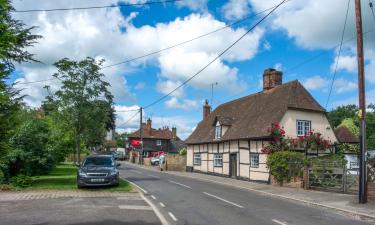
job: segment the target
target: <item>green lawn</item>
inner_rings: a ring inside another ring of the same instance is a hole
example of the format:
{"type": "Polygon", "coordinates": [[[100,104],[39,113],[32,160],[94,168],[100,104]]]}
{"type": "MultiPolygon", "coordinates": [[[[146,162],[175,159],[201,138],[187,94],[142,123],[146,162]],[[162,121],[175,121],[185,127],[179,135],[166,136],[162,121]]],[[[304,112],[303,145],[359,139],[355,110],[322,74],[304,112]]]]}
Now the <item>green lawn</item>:
{"type": "MultiPolygon", "coordinates": [[[[72,164],[59,164],[56,168],[47,175],[37,176],[33,177],[33,182],[32,186],[26,189],[34,190],[44,189],[67,190],[77,190],[76,179],[76,175],[77,167],[72,164]]],[[[84,188],[83,190],[91,191],[95,191],[128,192],[132,190],[131,184],[121,179],[120,181],[120,185],[117,187],[84,188]]]]}

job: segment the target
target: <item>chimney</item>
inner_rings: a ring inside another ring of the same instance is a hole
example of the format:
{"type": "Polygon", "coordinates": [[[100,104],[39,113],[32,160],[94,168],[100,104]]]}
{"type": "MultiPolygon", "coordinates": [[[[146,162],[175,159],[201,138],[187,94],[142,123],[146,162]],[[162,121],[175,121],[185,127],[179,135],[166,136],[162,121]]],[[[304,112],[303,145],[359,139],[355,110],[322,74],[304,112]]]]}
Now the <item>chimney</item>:
{"type": "Polygon", "coordinates": [[[203,120],[207,118],[211,112],[211,108],[209,104],[208,105],[208,101],[206,98],[205,103],[205,105],[203,107],[203,120]]]}
{"type": "Polygon", "coordinates": [[[264,70],[263,79],[263,90],[269,90],[277,86],[282,84],[282,72],[280,71],[278,71],[272,68],[271,68],[264,70]]]}
{"type": "Polygon", "coordinates": [[[177,134],[177,128],[176,127],[172,127],[172,139],[175,140],[176,140],[177,134]]]}
{"type": "Polygon", "coordinates": [[[152,127],[152,120],[150,118],[147,120],[146,129],[149,131],[151,131],[152,127]]]}

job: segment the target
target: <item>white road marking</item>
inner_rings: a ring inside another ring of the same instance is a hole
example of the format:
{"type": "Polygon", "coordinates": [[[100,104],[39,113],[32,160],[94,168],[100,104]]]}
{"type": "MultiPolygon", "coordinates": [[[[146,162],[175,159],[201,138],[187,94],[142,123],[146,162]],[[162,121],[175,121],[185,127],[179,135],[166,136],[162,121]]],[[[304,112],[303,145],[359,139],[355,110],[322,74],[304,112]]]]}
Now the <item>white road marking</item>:
{"type": "Polygon", "coordinates": [[[128,180],[127,179],[128,182],[135,186],[146,194],[149,193],[147,191],[142,188],[138,185],[133,182],[132,182],[128,180]]]}
{"type": "Polygon", "coordinates": [[[157,216],[160,220],[162,224],[163,225],[169,225],[169,223],[164,216],[159,210],[149,199],[144,196],[142,192],[139,192],[141,196],[152,208],[157,216]]]}
{"type": "Polygon", "coordinates": [[[123,196],[121,197],[117,197],[117,200],[142,200],[142,198],[141,198],[137,196],[138,197],[132,196],[123,196]]]}
{"type": "Polygon", "coordinates": [[[156,199],[157,198],[153,195],[151,195],[151,199],[152,197],[155,201],[156,199]]]}
{"type": "Polygon", "coordinates": [[[169,216],[175,221],[177,221],[177,218],[170,212],[168,212],[169,216]]]}
{"type": "Polygon", "coordinates": [[[189,189],[192,189],[190,186],[180,183],[170,180],[170,184],[171,183],[185,187],[189,189]]]}
{"type": "Polygon", "coordinates": [[[288,224],[275,219],[272,219],[272,222],[282,225],[288,225],[288,224]]]}
{"type": "Polygon", "coordinates": [[[240,208],[244,208],[244,207],[240,205],[227,200],[212,194],[205,192],[203,192],[204,194],[217,199],[225,202],[240,208]]]}
{"type": "Polygon", "coordinates": [[[161,202],[158,203],[163,207],[165,207],[165,205],[161,202]]]}
{"type": "Polygon", "coordinates": [[[151,210],[153,209],[149,206],[139,205],[119,205],[118,207],[121,209],[136,210],[151,210]]]}
{"type": "Polygon", "coordinates": [[[156,178],[160,178],[158,176],[152,175],[148,175],[148,176],[156,178]]]}

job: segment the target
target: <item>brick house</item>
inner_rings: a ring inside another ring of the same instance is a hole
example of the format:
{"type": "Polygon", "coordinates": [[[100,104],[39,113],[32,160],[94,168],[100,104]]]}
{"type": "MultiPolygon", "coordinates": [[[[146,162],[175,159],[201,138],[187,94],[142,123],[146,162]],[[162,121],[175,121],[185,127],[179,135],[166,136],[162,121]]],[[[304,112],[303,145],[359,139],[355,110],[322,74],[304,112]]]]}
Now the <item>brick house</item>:
{"type": "Polygon", "coordinates": [[[263,91],[219,105],[212,113],[207,101],[203,107],[203,119],[191,135],[186,139],[187,149],[187,170],[191,170],[211,174],[248,180],[269,181],[269,170],[266,165],[267,154],[260,150],[270,142],[270,136],[267,129],[273,123],[278,123],[285,128],[287,137],[294,138],[305,135],[308,131],[313,130],[321,133],[324,138],[329,140],[333,143],[337,141],[324,109],[297,80],[282,84],[282,72],[272,69],[266,69],[263,75],[263,91]]]}
{"type": "MultiPolygon", "coordinates": [[[[182,148],[186,147],[185,143],[177,136],[177,131],[176,126],[169,130],[169,127],[165,127],[157,129],[152,128],[152,120],[148,118],[147,123],[143,123],[142,128],[142,134],[144,154],[145,157],[152,155],[155,152],[177,152],[182,148]]],[[[140,130],[138,130],[130,134],[128,139],[131,150],[132,149],[140,150],[140,130]]]]}

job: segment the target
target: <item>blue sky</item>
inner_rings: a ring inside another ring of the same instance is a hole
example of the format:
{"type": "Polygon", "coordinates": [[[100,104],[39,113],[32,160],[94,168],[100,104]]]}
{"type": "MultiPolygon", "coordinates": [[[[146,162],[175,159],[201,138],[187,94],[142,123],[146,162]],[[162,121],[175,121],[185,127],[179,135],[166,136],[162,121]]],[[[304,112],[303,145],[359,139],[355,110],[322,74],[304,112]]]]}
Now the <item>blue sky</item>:
{"type": "MultiPolygon", "coordinates": [[[[211,100],[211,83],[219,82],[214,88],[213,107],[230,100],[261,91],[261,80],[263,71],[267,68],[276,68],[284,71],[283,82],[299,79],[324,108],[326,103],[344,21],[347,1],[339,0],[291,0],[279,8],[276,12],[236,45],[235,47],[187,85],[163,101],[145,110],[145,118],[152,117],[155,127],[168,126],[177,126],[178,133],[182,138],[186,138],[202,118],[202,106],[205,99],[211,100]]],[[[39,43],[30,49],[43,64],[21,64],[12,76],[10,81],[29,82],[50,78],[54,70],[52,63],[63,57],[68,57],[78,60],[88,56],[106,59],[106,65],[111,64],[164,48],[209,32],[273,6],[280,2],[279,0],[187,0],[176,3],[143,7],[134,7],[65,12],[13,14],[30,26],[38,26],[35,32],[44,36],[39,43]]],[[[261,14],[229,29],[223,30],[192,42],[134,62],[103,70],[107,80],[111,83],[116,102],[116,109],[122,111],[131,110],[147,105],[170,91],[200,69],[241,35],[265,14],[261,14]]],[[[356,57],[355,40],[345,42],[339,62],[335,83],[327,109],[343,104],[356,103],[357,99],[356,57]]],[[[365,36],[365,48],[368,102],[375,102],[375,31],[365,36]]],[[[70,7],[92,6],[94,2],[86,0],[77,2],[72,0],[52,2],[44,0],[26,1],[16,0],[13,5],[18,9],[70,7]]],[[[59,81],[48,81],[18,86],[29,96],[25,100],[30,106],[37,107],[46,95],[43,85],[49,84],[53,91],[59,88],[59,81]]],[[[117,122],[118,132],[135,130],[139,122],[138,116],[125,123],[135,112],[119,112],[117,122]]],[[[355,34],[354,11],[354,1],[351,1],[344,40],[352,39],[355,34]]],[[[364,31],[375,29],[375,22],[367,1],[363,1],[363,11],[364,31]]],[[[144,2],[144,0],[105,1],[97,0],[94,5],[103,5],[124,3],[144,2]]]]}

